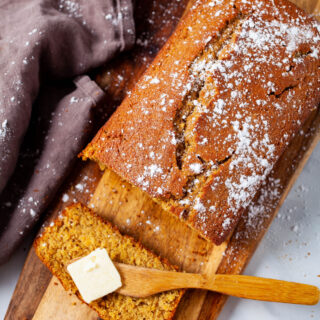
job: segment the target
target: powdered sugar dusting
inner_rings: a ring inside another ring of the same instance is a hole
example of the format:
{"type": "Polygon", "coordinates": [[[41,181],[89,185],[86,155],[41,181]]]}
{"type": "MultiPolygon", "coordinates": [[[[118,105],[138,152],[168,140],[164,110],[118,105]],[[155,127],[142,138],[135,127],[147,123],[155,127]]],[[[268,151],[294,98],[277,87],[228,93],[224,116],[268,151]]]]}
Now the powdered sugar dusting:
{"type": "Polygon", "coordinates": [[[145,74],[121,109],[108,125],[106,136],[115,138],[106,139],[103,150],[109,166],[126,179],[162,201],[165,207],[171,209],[210,238],[225,238],[266,180],[275,164],[301,125],[319,102],[319,60],[320,40],[319,25],[290,4],[268,0],[240,1],[233,3],[218,1],[198,1],[192,8],[193,12],[180,27],[177,37],[163,49],[162,54],[145,74]],[[119,128],[117,117],[126,116],[126,125],[119,128]],[[109,155],[114,155],[119,161],[123,161],[123,166],[114,166],[115,158],[109,155]],[[206,23],[193,23],[198,20],[205,19],[206,23]]]}
{"type": "Polygon", "coordinates": [[[4,138],[6,136],[8,129],[7,124],[7,120],[5,120],[1,123],[0,130],[0,138],[4,138]]]}
{"type": "MultiPolygon", "coordinates": [[[[227,188],[228,194],[227,202],[231,213],[237,216],[241,210],[249,205],[253,197],[272,169],[279,155],[280,145],[285,146],[292,136],[287,133],[280,138],[274,134],[274,114],[281,116],[291,108],[301,114],[301,110],[294,100],[295,96],[294,90],[288,91],[296,86],[292,69],[304,63],[303,54],[299,53],[301,46],[307,43],[311,48],[306,55],[317,58],[320,38],[313,23],[304,25],[306,17],[292,18],[284,17],[278,8],[270,6],[262,9],[263,3],[258,1],[254,11],[236,25],[240,30],[237,41],[227,45],[231,56],[223,57],[223,49],[219,49],[222,54],[214,59],[214,55],[205,53],[192,64],[191,83],[195,84],[199,83],[206,92],[202,100],[196,101],[195,108],[198,119],[206,119],[206,124],[212,128],[218,128],[215,143],[222,132],[229,132],[227,136],[222,133],[223,140],[222,145],[229,145],[226,159],[230,158],[228,168],[229,172],[228,179],[219,181],[211,188],[215,192],[222,192],[223,184],[227,188]],[[232,57],[241,56],[243,65],[239,66],[232,57]],[[214,103],[212,113],[207,105],[208,98],[214,103]],[[265,114],[258,111],[267,104],[269,109],[265,114]],[[254,80],[257,92],[252,92],[250,87],[254,80]],[[289,71],[281,73],[282,78],[277,78],[278,71],[282,69],[289,71]],[[272,20],[265,18],[270,13],[278,18],[272,20]],[[274,99],[274,96],[280,97],[284,93],[286,99],[274,99]],[[209,83],[210,77],[214,78],[214,84],[209,83]],[[259,90],[264,91],[264,95],[260,95],[259,90]],[[271,66],[272,70],[263,72],[271,66]],[[233,114],[233,110],[238,110],[237,114],[233,114]],[[250,99],[243,99],[246,95],[250,99]],[[216,92],[219,87],[220,94],[216,92]],[[210,93],[209,88],[214,88],[210,93]],[[288,54],[288,58],[282,57],[288,54]]],[[[203,233],[207,228],[208,210],[198,210],[198,198],[192,208],[197,211],[198,218],[203,233]]],[[[224,230],[230,225],[230,218],[227,214],[222,224],[224,230]]],[[[207,50],[215,51],[215,43],[207,45],[207,50]]],[[[211,130],[207,129],[209,135],[211,130]]]]}
{"type": "MultiPolygon", "coordinates": [[[[235,131],[237,135],[238,139],[232,160],[230,163],[229,168],[231,173],[229,178],[224,182],[229,191],[228,203],[233,212],[236,214],[240,208],[248,206],[251,200],[252,194],[255,193],[260,185],[265,179],[271,170],[274,159],[274,152],[275,148],[274,144],[271,144],[267,133],[265,133],[261,141],[256,133],[261,131],[264,128],[261,128],[258,121],[256,127],[251,117],[247,117],[244,121],[242,131],[239,127],[239,121],[232,122],[235,131]],[[236,172],[243,172],[243,168],[247,168],[246,172],[238,177],[237,181],[235,182],[236,172]],[[261,151],[263,151],[264,156],[261,156],[261,151]],[[248,169],[250,172],[248,175],[248,169]]],[[[267,123],[263,123],[266,127],[265,132],[268,130],[267,123]]]]}

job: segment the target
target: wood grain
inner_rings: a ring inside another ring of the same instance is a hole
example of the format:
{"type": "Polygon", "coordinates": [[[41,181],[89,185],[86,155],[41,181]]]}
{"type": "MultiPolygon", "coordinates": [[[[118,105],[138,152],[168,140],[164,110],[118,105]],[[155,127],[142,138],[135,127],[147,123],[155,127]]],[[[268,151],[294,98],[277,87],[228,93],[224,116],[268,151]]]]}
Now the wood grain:
{"type": "Polygon", "coordinates": [[[65,291],[61,284],[57,278],[53,277],[33,317],[34,320],[40,320],[44,319],[49,320],[55,320],[59,319],[68,320],[73,320],[78,319],[75,317],[79,312],[84,319],[91,320],[96,320],[99,318],[96,313],[85,304],[80,301],[76,296],[69,292],[65,291]],[[50,303],[48,304],[48,300],[50,303]]]}
{"type": "MultiPolygon", "coordinates": [[[[70,201],[77,200],[91,204],[97,212],[117,225],[121,231],[130,234],[156,253],[167,258],[182,270],[190,272],[198,272],[212,275],[216,273],[238,274],[242,272],[269,226],[320,137],[319,129],[320,117],[317,112],[305,126],[305,134],[297,136],[279,162],[269,181],[280,180],[278,197],[265,197],[264,202],[257,197],[254,205],[266,208],[264,214],[254,220],[255,230],[248,223],[248,212],[244,215],[229,242],[217,247],[205,241],[181,222],[164,211],[141,191],[124,182],[112,172],[106,171],[103,176],[95,164],[78,162],[68,180],[61,189],[48,212],[48,222],[55,217],[67,203],[60,201],[63,193],[69,194],[70,201]],[[78,184],[84,185],[84,192],[80,192],[74,187],[78,184]]],[[[187,4],[188,0],[174,1],[163,0],[147,1],[139,0],[137,4],[136,14],[138,43],[131,52],[124,54],[97,73],[97,81],[106,92],[110,102],[104,106],[101,114],[110,114],[116,105],[120,103],[126,92],[131,88],[175,28],[178,20],[187,4]]],[[[66,314],[71,313],[74,319],[98,319],[85,304],[81,304],[81,308],[75,307],[73,297],[65,293],[60,285],[55,285],[56,280],[50,280],[51,276],[35,255],[34,250],[31,249],[7,312],[6,320],[32,319],[33,315],[38,319],[66,319],[66,314]],[[65,311],[58,317],[57,305],[65,311]]],[[[201,290],[188,290],[178,308],[175,319],[216,319],[226,300],[226,296],[201,290]]],[[[311,12],[320,8],[318,0],[297,0],[299,5],[311,12]]]]}

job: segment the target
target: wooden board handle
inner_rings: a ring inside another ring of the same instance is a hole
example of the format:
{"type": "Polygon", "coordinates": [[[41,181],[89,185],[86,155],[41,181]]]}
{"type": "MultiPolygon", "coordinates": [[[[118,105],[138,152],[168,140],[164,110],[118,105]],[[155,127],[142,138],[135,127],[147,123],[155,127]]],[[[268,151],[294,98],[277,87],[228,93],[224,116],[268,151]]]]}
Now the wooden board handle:
{"type": "Polygon", "coordinates": [[[284,281],[264,278],[241,275],[216,275],[213,281],[208,280],[207,284],[205,289],[216,291],[228,295],[244,298],[258,300],[295,304],[314,305],[318,303],[320,292],[317,287],[310,285],[284,281]]]}
{"type": "Polygon", "coordinates": [[[53,277],[49,284],[45,293],[32,319],[33,320],[61,320],[59,319],[68,320],[98,320],[99,318],[97,313],[88,306],[80,301],[75,295],[65,291],[58,279],[55,277],[53,277]]]}

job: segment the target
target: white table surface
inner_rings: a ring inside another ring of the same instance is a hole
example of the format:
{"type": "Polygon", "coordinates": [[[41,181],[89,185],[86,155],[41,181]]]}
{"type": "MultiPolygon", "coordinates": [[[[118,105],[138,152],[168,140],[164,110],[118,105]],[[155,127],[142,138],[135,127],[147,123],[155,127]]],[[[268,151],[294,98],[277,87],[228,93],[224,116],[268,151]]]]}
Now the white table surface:
{"type": "MultiPolygon", "coordinates": [[[[245,274],[267,277],[312,284],[320,287],[320,143],[313,153],[302,173],[287,198],[279,213],[246,269],[245,274]]],[[[234,298],[230,298],[220,316],[219,320],[259,320],[288,319],[293,320],[320,319],[320,304],[316,306],[301,306],[262,302],[234,298]]],[[[31,238],[24,245],[12,258],[7,264],[0,266],[0,319],[3,319],[20,272],[30,244],[31,238]]]]}

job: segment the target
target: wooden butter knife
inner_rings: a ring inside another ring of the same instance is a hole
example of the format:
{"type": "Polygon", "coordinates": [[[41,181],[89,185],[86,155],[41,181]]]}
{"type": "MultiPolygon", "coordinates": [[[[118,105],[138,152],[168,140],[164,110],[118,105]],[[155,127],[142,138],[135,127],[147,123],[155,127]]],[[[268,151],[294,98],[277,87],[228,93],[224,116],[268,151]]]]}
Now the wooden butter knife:
{"type": "Polygon", "coordinates": [[[224,294],[242,298],[266,301],[308,305],[316,305],[319,301],[320,290],[315,286],[278,280],[242,275],[225,275],[219,274],[209,277],[204,274],[197,274],[168,271],[164,271],[129,265],[119,263],[115,263],[122,279],[123,286],[116,291],[127,296],[144,298],[157,293],[174,289],[193,288],[208,290],[218,292],[224,294]]]}

